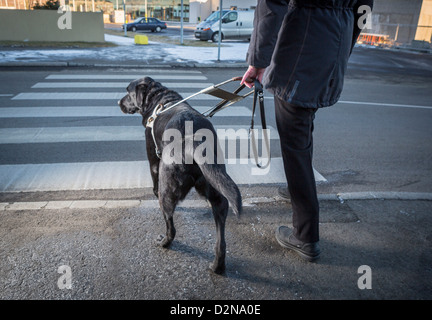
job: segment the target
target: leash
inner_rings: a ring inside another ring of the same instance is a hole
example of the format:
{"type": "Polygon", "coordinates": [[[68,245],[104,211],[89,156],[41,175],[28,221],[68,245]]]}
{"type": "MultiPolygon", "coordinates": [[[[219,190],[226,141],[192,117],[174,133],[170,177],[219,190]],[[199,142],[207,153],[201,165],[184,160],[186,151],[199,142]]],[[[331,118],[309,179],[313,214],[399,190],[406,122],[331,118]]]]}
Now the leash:
{"type": "Polygon", "coordinates": [[[239,94],[241,90],[245,88],[244,84],[239,86],[236,90],[231,93],[218,87],[234,81],[240,81],[243,77],[235,77],[213,86],[203,89],[198,92],[187,97],[167,107],[162,104],[158,104],[147,121],[145,125],[146,128],[150,128],[155,147],[156,154],[159,159],[161,159],[162,154],[158,147],[154,133],[154,123],[159,115],[200,94],[209,94],[222,99],[217,105],[202,113],[203,116],[210,119],[214,114],[231,105],[245,98],[253,93],[253,104],[251,126],[249,130],[252,144],[252,150],[257,167],[264,169],[270,164],[270,156],[268,162],[265,166],[259,163],[258,162],[258,152],[256,144],[254,125],[254,117],[257,99],[258,99],[259,103],[263,134],[267,154],[270,155],[270,140],[268,135],[265,117],[264,102],[263,89],[259,81],[255,80],[255,85],[253,90],[243,95],[239,94]]]}
{"type": "Polygon", "coordinates": [[[251,139],[251,145],[252,151],[257,168],[264,169],[269,166],[271,160],[270,153],[270,139],[268,133],[266,122],[264,103],[264,99],[263,90],[261,83],[257,80],[255,80],[254,87],[253,105],[251,123],[250,127],[249,132],[251,139]],[[266,154],[268,155],[268,162],[264,165],[258,162],[258,153],[254,127],[254,117],[257,101],[257,99],[259,103],[261,122],[262,126],[264,143],[265,147],[266,154]]]}

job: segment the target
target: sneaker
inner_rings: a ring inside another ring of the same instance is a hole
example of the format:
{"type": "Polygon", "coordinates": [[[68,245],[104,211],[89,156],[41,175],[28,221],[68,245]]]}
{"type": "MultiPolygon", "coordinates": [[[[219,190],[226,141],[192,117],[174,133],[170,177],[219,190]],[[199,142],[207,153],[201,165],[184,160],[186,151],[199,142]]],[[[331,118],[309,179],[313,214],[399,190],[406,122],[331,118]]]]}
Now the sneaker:
{"type": "Polygon", "coordinates": [[[290,200],[290,195],[288,189],[288,187],[280,187],[279,186],[278,191],[279,196],[287,200],[290,200]]]}
{"type": "Polygon", "coordinates": [[[284,247],[290,249],[294,251],[303,259],[311,262],[319,258],[320,254],[320,250],[317,242],[310,243],[306,243],[296,239],[292,232],[287,226],[281,226],[276,229],[276,238],[279,244],[284,247]]]}

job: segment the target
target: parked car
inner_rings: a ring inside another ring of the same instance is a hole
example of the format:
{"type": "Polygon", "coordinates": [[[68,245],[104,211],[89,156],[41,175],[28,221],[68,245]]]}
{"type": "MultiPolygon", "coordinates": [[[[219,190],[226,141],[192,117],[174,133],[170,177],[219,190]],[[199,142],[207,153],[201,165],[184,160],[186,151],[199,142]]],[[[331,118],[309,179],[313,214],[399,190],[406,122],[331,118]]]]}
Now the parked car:
{"type": "MultiPolygon", "coordinates": [[[[222,13],[222,39],[250,39],[253,29],[254,10],[247,11],[223,10],[222,13]]],[[[195,37],[196,38],[203,41],[211,40],[214,42],[218,42],[219,38],[219,25],[220,15],[219,11],[215,11],[207,18],[205,20],[198,24],[194,33],[195,37]]]]}
{"type": "MultiPolygon", "coordinates": [[[[135,19],[133,22],[126,24],[127,31],[131,31],[135,32],[139,30],[150,30],[153,32],[159,32],[163,29],[164,29],[168,28],[166,23],[161,21],[156,18],[149,18],[142,17],[135,19]]],[[[122,27],[124,31],[124,24],[122,27]]]]}

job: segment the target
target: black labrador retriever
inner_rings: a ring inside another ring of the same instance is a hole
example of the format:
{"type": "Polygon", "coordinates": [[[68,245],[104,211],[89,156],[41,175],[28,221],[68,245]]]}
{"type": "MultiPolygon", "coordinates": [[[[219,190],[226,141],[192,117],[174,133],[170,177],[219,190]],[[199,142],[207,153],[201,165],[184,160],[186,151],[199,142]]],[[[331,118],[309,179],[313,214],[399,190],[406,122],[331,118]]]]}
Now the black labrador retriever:
{"type": "Polygon", "coordinates": [[[187,102],[183,102],[172,108],[168,107],[183,99],[178,93],[165,87],[148,76],[131,82],[127,88],[127,93],[118,103],[123,113],[132,114],[139,112],[142,116],[145,128],[146,147],[153,184],[153,192],[158,197],[161,210],[166,223],[166,236],[161,241],[162,246],[166,248],[170,246],[175,236],[176,231],[173,221],[174,211],[179,201],[183,200],[193,187],[210,202],[216,226],[217,238],[215,250],[215,258],[210,268],[219,275],[225,271],[225,254],[226,250],[225,235],[225,225],[228,209],[230,204],[235,214],[240,215],[242,208],[242,198],[238,187],[227,173],[225,165],[218,156],[222,155],[215,130],[211,122],[190,106],[187,102]]]}

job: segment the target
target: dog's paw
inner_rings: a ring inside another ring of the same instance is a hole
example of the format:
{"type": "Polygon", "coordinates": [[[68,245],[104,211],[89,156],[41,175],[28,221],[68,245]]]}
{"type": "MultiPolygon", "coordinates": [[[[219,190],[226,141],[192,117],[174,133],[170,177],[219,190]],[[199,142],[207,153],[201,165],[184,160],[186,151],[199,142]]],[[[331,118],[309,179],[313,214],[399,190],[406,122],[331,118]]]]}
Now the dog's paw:
{"type": "Polygon", "coordinates": [[[169,248],[172,242],[172,240],[170,240],[166,237],[162,235],[159,235],[156,240],[156,243],[164,248],[169,248]]]}
{"type": "Polygon", "coordinates": [[[224,275],[225,273],[225,265],[223,265],[221,266],[213,263],[213,264],[210,265],[209,268],[213,273],[220,275],[224,275]]]}

